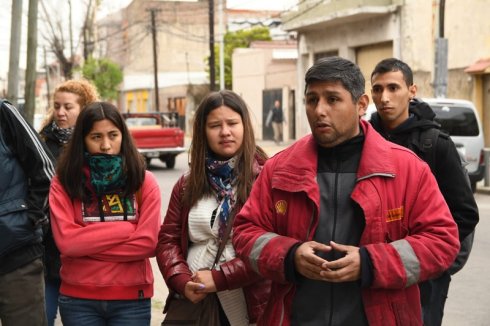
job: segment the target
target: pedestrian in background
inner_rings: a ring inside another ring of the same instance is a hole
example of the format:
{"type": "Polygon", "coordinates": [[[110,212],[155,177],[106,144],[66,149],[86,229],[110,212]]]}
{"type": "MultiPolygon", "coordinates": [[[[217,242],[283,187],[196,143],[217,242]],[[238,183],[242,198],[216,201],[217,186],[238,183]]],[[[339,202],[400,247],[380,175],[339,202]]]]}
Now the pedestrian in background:
{"type": "Polygon", "coordinates": [[[273,108],[271,108],[268,119],[268,121],[267,125],[272,124],[274,136],[274,139],[275,143],[279,145],[283,140],[283,124],[285,121],[283,114],[283,109],[282,111],[281,103],[279,100],[275,100],[273,108]]]}
{"type": "MultiPolygon", "coordinates": [[[[462,165],[460,156],[449,135],[439,130],[441,126],[434,120],[435,114],[429,105],[416,99],[417,86],[413,83],[413,74],[411,68],[401,60],[394,58],[389,58],[378,62],[371,75],[371,93],[378,112],[372,114],[370,121],[374,128],[385,138],[395,143],[410,149],[428,163],[454,219],[458,226],[459,236],[463,252],[458,255],[459,270],[466,262],[469,256],[475,227],[479,220],[478,210],[465,169],[462,165]]],[[[421,298],[424,326],[440,326],[442,322],[445,302],[448,294],[452,268],[433,279],[420,284],[421,298]]]]}
{"type": "MultiPolygon", "coordinates": [[[[51,108],[46,119],[43,124],[40,133],[41,139],[45,142],[55,159],[58,159],[69,140],[72,134],[79,113],[89,104],[98,100],[98,94],[95,86],[86,80],[68,80],[56,87],[53,96],[53,108],[51,108]]],[[[61,282],[59,273],[61,264],[59,251],[55,244],[50,227],[44,237],[45,255],[44,253],[45,273],[45,285],[46,313],[48,322],[48,326],[53,326],[57,315],[59,290],[61,282]]]]}
{"type": "Polygon", "coordinates": [[[437,276],[453,262],[459,248],[457,229],[430,169],[408,149],[384,140],[367,121],[359,121],[370,101],[364,91],[365,80],[358,66],[348,60],[337,57],[319,59],[307,72],[305,78],[305,97],[306,113],[312,132],[269,160],[257,180],[248,200],[237,216],[233,241],[238,256],[245,260],[257,273],[273,281],[271,297],[259,325],[369,325],[374,326],[399,325],[422,325],[418,282],[437,276]]]}
{"type": "Polygon", "coordinates": [[[54,173],[54,160],[34,129],[28,124],[14,106],[5,100],[0,100],[0,237],[0,325],[5,326],[15,326],[19,325],[32,326],[47,325],[45,309],[43,261],[42,228],[47,226],[47,201],[50,181],[54,173]]]}
{"type": "Polygon", "coordinates": [[[168,210],[160,231],[157,252],[157,261],[170,292],[165,311],[171,306],[176,293],[195,303],[216,292],[219,300],[221,326],[229,325],[238,326],[256,322],[257,318],[261,315],[269,294],[269,285],[250,269],[246,267],[243,261],[235,256],[235,249],[231,242],[231,237],[226,240],[223,236],[235,215],[247,199],[255,179],[261,170],[267,156],[256,144],[248,108],[243,100],[236,94],[230,91],[224,90],[211,93],[201,102],[195,114],[192,143],[190,155],[190,170],[179,179],[173,189],[168,210]],[[212,267],[221,241],[226,243],[217,269],[204,270],[212,267]]]}
{"type": "Polygon", "coordinates": [[[135,147],[124,120],[118,109],[110,103],[94,102],[86,107],[79,115],[70,141],[58,161],[57,174],[53,180],[49,196],[53,236],[61,253],[61,283],[59,301],[61,319],[65,326],[104,325],[150,325],[151,313],[151,298],[153,294],[153,277],[149,258],[154,256],[160,222],[161,195],[156,179],[145,167],[144,160],[135,147]]]}

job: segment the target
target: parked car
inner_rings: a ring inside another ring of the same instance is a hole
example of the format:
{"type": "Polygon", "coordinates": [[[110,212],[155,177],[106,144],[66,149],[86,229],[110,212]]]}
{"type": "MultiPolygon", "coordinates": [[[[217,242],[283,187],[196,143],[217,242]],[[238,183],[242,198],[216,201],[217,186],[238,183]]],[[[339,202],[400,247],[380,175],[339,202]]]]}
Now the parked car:
{"type": "Polygon", "coordinates": [[[475,191],[477,182],[483,179],[485,168],[484,156],[483,152],[484,146],[484,138],[483,131],[477,110],[472,102],[466,100],[434,98],[424,98],[423,100],[429,104],[436,114],[436,119],[441,125],[441,129],[449,133],[457,148],[468,163],[466,167],[469,175],[472,189],[475,191]]]}
{"type": "Polygon", "coordinates": [[[153,158],[158,158],[166,164],[167,168],[174,168],[177,155],[186,151],[184,144],[184,131],[178,127],[178,113],[149,112],[147,113],[123,113],[127,125],[139,151],[145,157],[148,167],[153,158]]]}
{"type": "MultiPolygon", "coordinates": [[[[434,111],[436,116],[435,120],[441,124],[441,129],[449,134],[459,152],[468,164],[466,166],[473,191],[476,191],[476,183],[484,178],[485,165],[483,153],[484,145],[484,138],[483,131],[477,110],[472,102],[466,100],[438,98],[423,98],[422,100],[428,103],[434,111]]],[[[375,104],[370,104],[363,119],[369,120],[372,113],[376,111],[375,104]]]]}

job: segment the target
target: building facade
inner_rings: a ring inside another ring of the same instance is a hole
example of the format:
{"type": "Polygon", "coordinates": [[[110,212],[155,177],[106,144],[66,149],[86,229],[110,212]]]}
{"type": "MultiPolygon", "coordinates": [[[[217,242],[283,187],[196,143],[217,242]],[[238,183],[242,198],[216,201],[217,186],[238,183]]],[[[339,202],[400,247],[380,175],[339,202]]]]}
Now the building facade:
{"type": "Polygon", "coordinates": [[[209,55],[209,3],[205,0],[163,0],[159,1],[133,0],[127,7],[99,21],[98,26],[100,45],[97,55],[110,58],[123,68],[124,79],[120,89],[119,105],[123,112],[177,111],[183,119],[195,109],[195,100],[191,97],[199,95],[190,93],[196,88],[191,85],[204,85],[209,83],[207,71],[208,63],[206,59],[209,55]],[[155,75],[158,83],[158,107],[155,90],[155,75]],[[155,74],[155,62],[158,70],[155,74]],[[156,61],[153,54],[156,53],[156,61]]]}
{"type": "MultiPolygon", "coordinates": [[[[439,12],[440,4],[438,0],[306,0],[299,3],[297,10],[282,15],[285,30],[297,32],[298,42],[298,89],[304,89],[303,77],[307,69],[319,58],[325,56],[338,55],[356,62],[360,67],[366,79],[366,92],[370,93],[370,74],[376,63],[387,57],[396,57],[408,63],[414,71],[414,80],[418,87],[418,95],[422,97],[434,97],[435,40],[440,37],[439,12]]],[[[490,0],[473,0],[468,2],[453,0],[446,0],[445,4],[444,19],[444,37],[448,40],[447,65],[448,63],[447,97],[473,100],[476,104],[482,121],[490,121],[490,105],[483,94],[488,93],[490,85],[479,81],[479,74],[470,74],[464,70],[480,59],[490,57],[490,21],[488,17],[490,0]]],[[[297,110],[297,136],[310,132],[304,110],[297,110]]],[[[487,125],[486,134],[486,145],[490,145],[490,130],[487,125]]],[[[303,106],[301,97],[297,97],[296,102],[298,108],[303,106]]]]}
{"type": "Polygon", "coordinates": [[[286,40],[282,41],[258,41],[252,42],[249,48],[238,48],[234,50],[232,60],[233,90],[242,96],[250,108],[256,139],[273,140],[272,127],[266,125],[266,117],[275,100],[280,100],[285,119],[283,137],[285,141],[296,139],[296,104],[297,58],[297,43],[293,40],[286,40]]]}

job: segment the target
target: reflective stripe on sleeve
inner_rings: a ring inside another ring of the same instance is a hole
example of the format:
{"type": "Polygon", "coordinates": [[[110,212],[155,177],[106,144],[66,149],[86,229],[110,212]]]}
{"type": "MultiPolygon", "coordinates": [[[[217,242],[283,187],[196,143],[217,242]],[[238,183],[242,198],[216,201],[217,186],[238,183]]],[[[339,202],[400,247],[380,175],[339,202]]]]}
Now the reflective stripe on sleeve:
{"type": "Polygon", "coordinates": [[[420,275],[420,263],[413,249],[410,244],[407,240],[402,239],[390,243],[395,249],[399,254],[403,264],[407,277],[407,282],[406,287],[410,286],[417,283],[419,279],[420,275]]]}
{"type": "Polygon", "coordinates": [[[258,261],[262,251],[266,244],[273,238],[278,236],[277,234],[268,232],[262,235],[258,238],[257,239],[254,244],[250,253],[249,258],[252,269],[260,275],[258,267],[258,261]]]}

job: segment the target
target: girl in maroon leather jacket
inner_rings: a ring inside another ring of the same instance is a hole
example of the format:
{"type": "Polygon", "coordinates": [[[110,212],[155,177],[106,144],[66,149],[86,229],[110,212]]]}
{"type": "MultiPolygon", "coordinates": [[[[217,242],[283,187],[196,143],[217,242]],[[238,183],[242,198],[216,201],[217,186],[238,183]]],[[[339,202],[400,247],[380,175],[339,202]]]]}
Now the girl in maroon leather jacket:
{"type": "Polygon", "coordinates": [[[167,285],[171,290],[165,311],[176,293],[195,303],[201,301],[210,293],[216,292],[220,306],[220,317],[221,325],[246,325],[256,322],[265,308],[270,290],[270,283],[262,279],[238,258],[229,237],[216,269],[208,270],[214,262],[219,244],[229,223],[233,223],[233,218],[247,199],[253,184],[267,157],[260,147],[256,146],[252,125],[246,104],[238,95],[230,91],[211,92],[202,102],[196,111],[190,157],[190,170],[178,180],[172,192],[168,210],[160,231],[156,255],[159,266],[167,285]]]}

